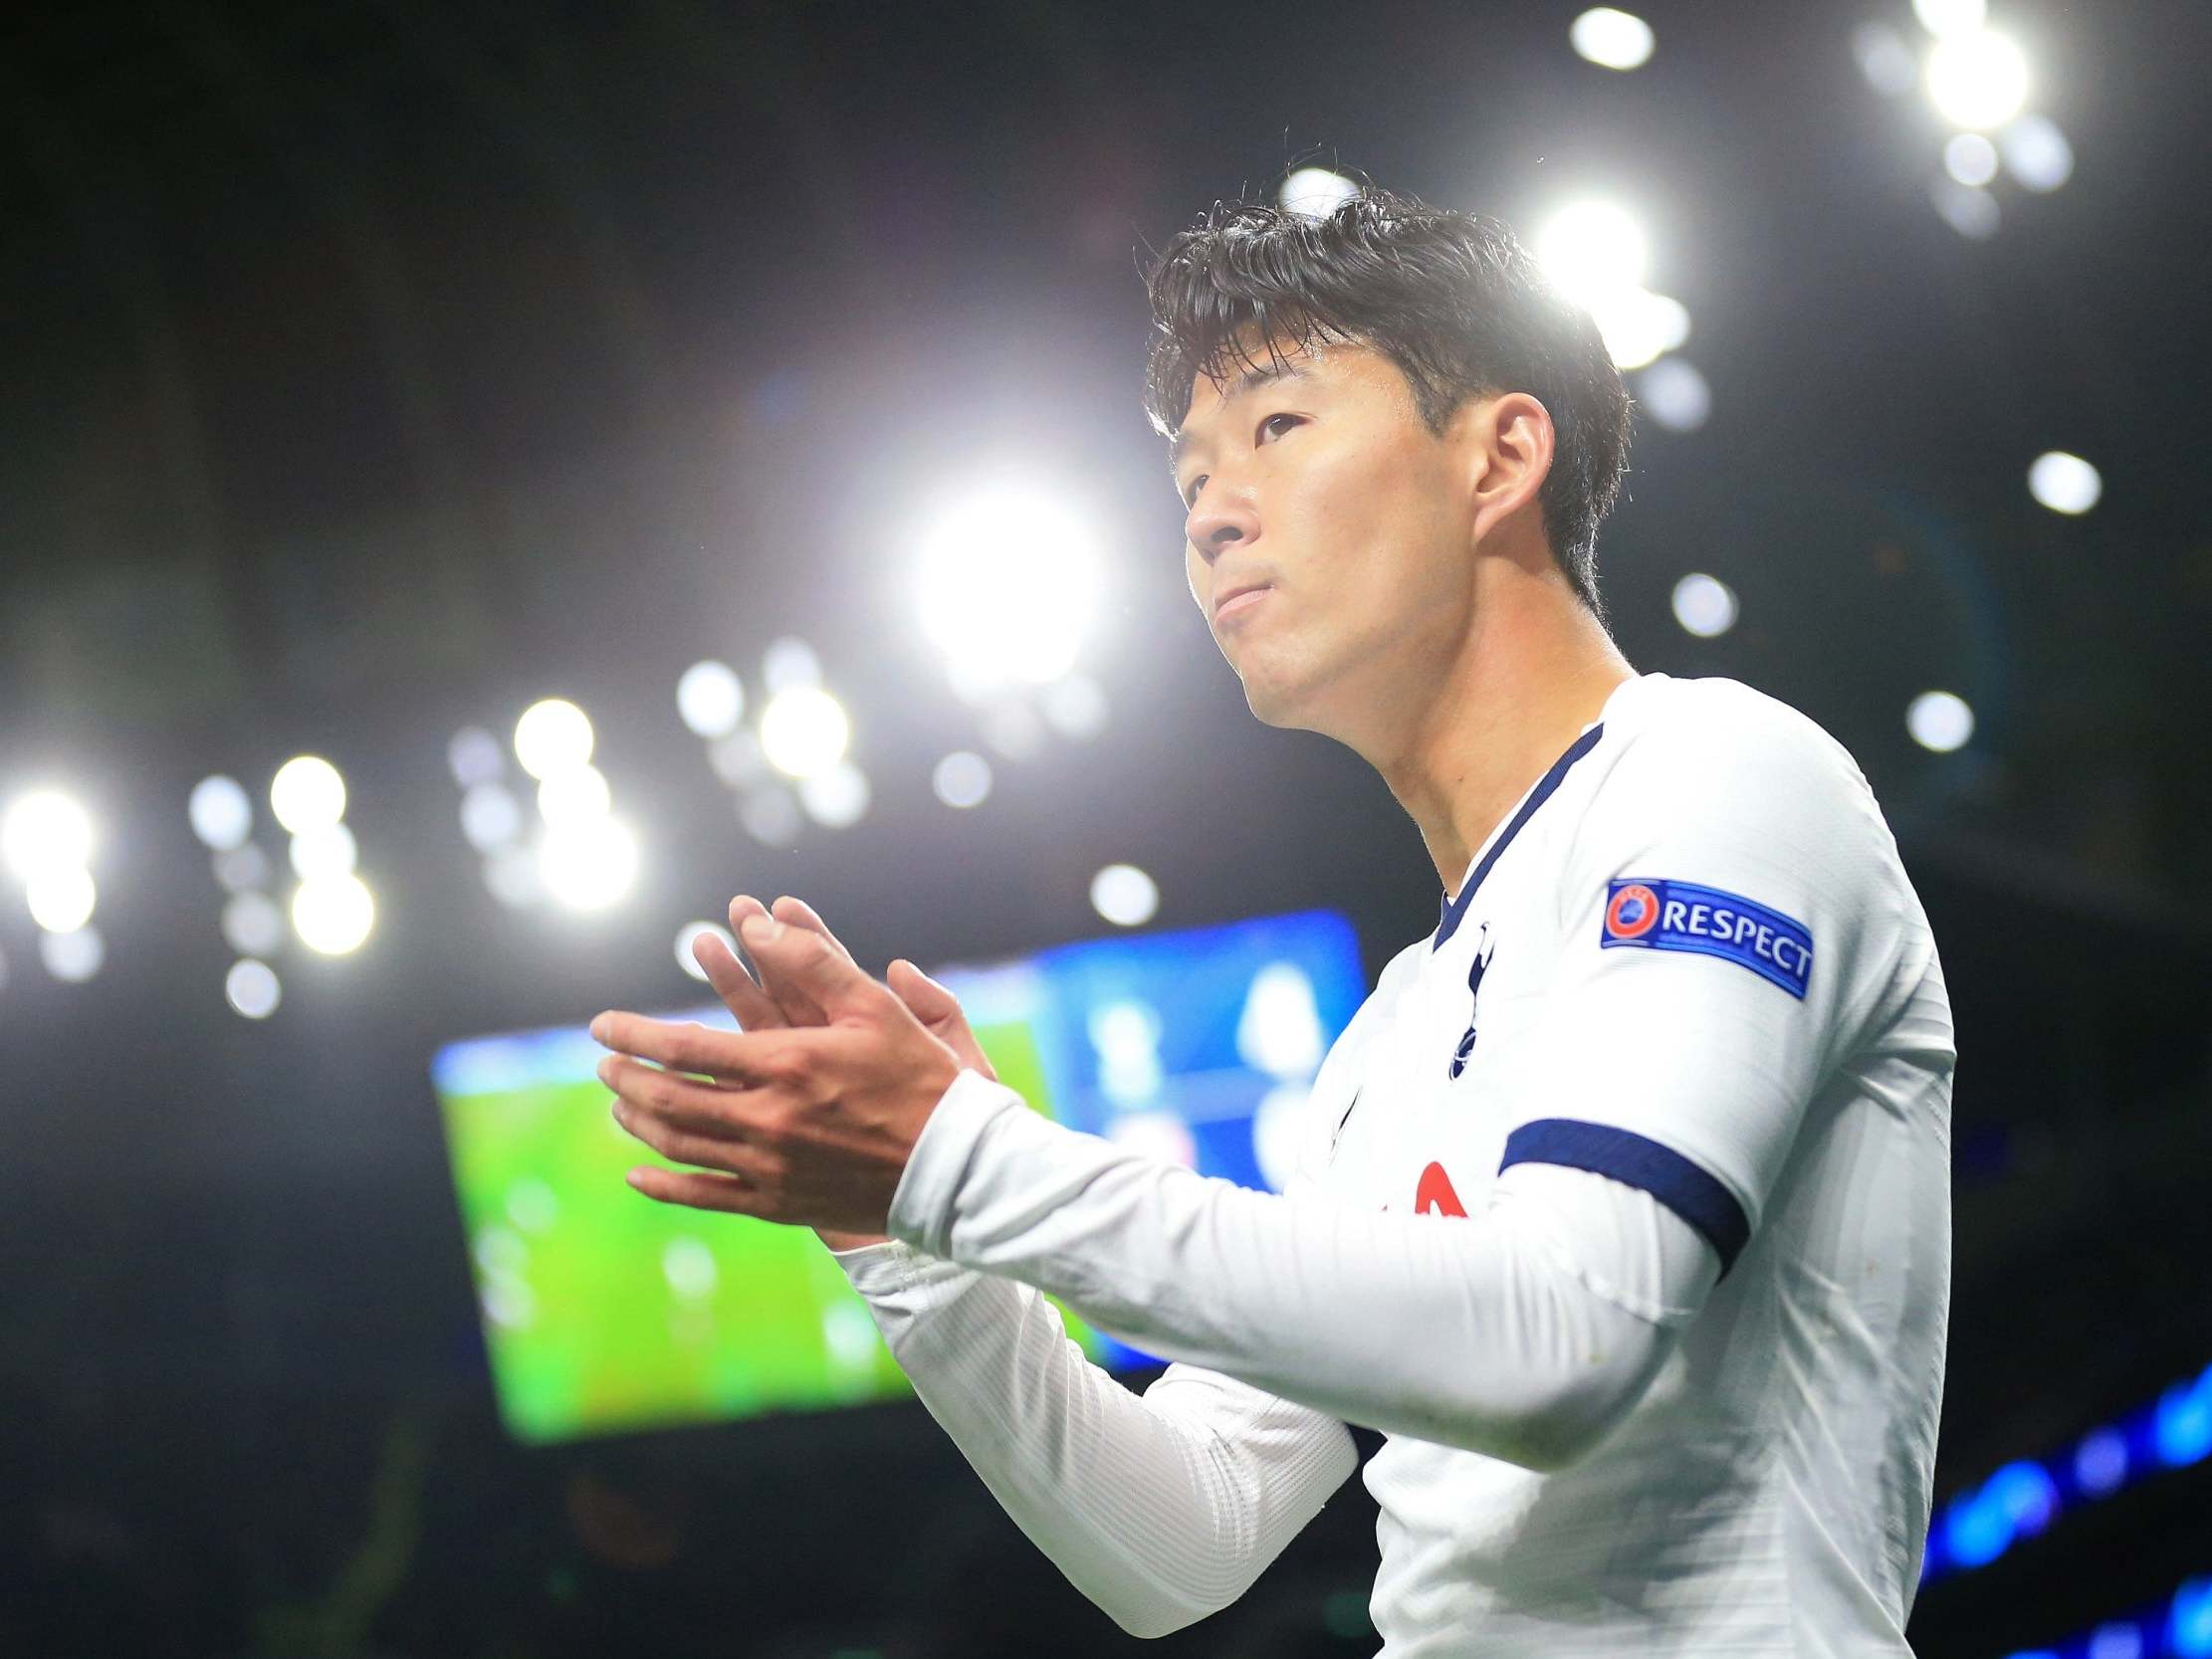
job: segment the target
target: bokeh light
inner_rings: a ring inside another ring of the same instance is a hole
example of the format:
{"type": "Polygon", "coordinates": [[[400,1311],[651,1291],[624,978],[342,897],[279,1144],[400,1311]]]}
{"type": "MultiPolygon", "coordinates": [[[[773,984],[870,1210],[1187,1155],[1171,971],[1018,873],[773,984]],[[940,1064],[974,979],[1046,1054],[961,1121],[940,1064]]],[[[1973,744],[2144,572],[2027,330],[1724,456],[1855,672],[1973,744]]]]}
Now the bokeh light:
{"type": "Polygon", "coordinates": [[[1907,730],[1915,742],[1934,752],[1950,752],[1962,747],[1972,736],[1975,725],[1972,710],[1963,699],[1948,691],[1932,690],[1917,696],[1908,707],[1906,718],[1907,730]]]}
{"type": "Polygon", "coordinates": [[[292,919],[295,932],[308,947],[324,955],[345,955],[359,948],[373,928],[375,909],[370,891],[357,875],[345,874],[302,883],[292,902],[292,919]]]}
{"type": "Polygon", "coordinates": [[[686,726],[699,736],[710,739],[722,737],[737,729],[745,710],[745,694],[739,677],[726,663],[708,659],[691,665],[678,680],[677,693],[678,714],[686,726]]]}
{"type": "Polygon", "coordinates": [[[1943,153],[1945,170],[1958,183],[1973,188],[1984,188],[1996,178],[2000,164],[1997,145],[1981,132],[1962,132],[1953,135],[1945,144],[1943,153]]]}
{"type": "Polygon", "coordinates": [[[559,771],[587,763],[591,757],[595,740],[592,725],[580,707],[561,699],[546,699],[532,705],[518,720],[513,741],[519,764],[533,777],[542,780],[559,771]]]}
{"type": "Polygon", "coordinates": [[[1600,67],[1626,72],[1640,67],[1651,59],[1655,43],[1653,30],[1641,17],[1615,8],[1596,8],[1581,13],[1570,26],[1570,42],[1577,55],[1600,67]]]}
{"type": "Polygon", "coordinates": [[[1997,144],[2005,166],[2022,188],[2041,194],[2059,189],[2071,178],[2075,164],[2074,151],[2064,131],[2051,118],[2030,112],[2004,125],[1997,134],[1997,144]]]}
{"type": "Polygon", "coordinates": [[[1136,927],[1152,920],[1158,909],[1160,893],[1153,879],[1140,868],[1126,864],[1112,864],[1098,871],[1090,885],[1090,899],[1096,913],[1106,921],[1120,927],[1136,927]]]}
{"type": "Polygon", "coordinates": [[[2087,513],[2097,506],[2101,496],[2101,478],[2097,468],[2082,457],[2064,451],[2052,451],[2039,456],[2031,465],[2028,476],[2031,495],[2041,505],[2053,512],[2068,516],[2078,516],[2087,513]]]}
{"type": "Polygon", "coordinates": [[[241,956],[258,957],[272,954],[281,946],[284,936],[284,915],[276,902],[264,892],[248,891],[236,894],[224,905],[221,926],[224,938],[241,956]]]}
{"type": "Polygon", "coordinates": [[[762,714],[759,732],[768,761],[791,778],[813,776],[835,766],[845,754],[850,735],[849,721],[841,704],[832,695],[815,687],[794,686],[774,694],[762,714]]]}
{"type": "Polygon", "coordinates": [[[864,773],[847,760],[799,780],[796,793],[807,815],[826,828],[844,828],[856,823],[866,814],[871,800],[870,786],[864,773]]]}
{"type": "Polygon", "coordinates": [[[1638,379],[1638,398],[1642,409],[1661,428],[1681,434],[1697,430],[1709,419],[1712,407],[1712,392],[1703,374],[1692,363],[1677,355],[1669,355],[1651,365],[1638,379]]]}
{"type": "Polygon", "coordinates": [[[1958,127],[1987,130],[2003,125],[2021,111],[2030,88],[2030,73],[2024,52],[2007,37],[1989,30],[1975,30],[1939,38],[1928,55],[1925,74],[1927,90],[1939,112],[1958,127]]]}
{"type": "Polygon", "coordinates": [[[1284,212],[1310,218],[1324,218],[1341,205],[1359,194],[1359,186],[1352,180],[1327,168],[1307,167],[1293,170],[1285,179],[1278,193],[1278,204],[1284,212]]]}
{"type": "Polygon", "coordinates": [[[1096,516],[1079,508],[1067,490],[1003,478],[972,490],[939,509],[918,541],[917,602],[922,629],[949,661],[961,661],[970,673],[1040,685],[1072,669],[1099,602],[1099,551],[1096,516]]]}
{"type": "Polygon", "coordinates": [[[727,927],[710,921],[693,921],[679,930],[674,939],[674,955],[679,966],[689,977],[705,982],[708,974],[698,961],[694,952],[697,939],[703,934],[711,934],[721,939],[734,955],[738,953],[737,941],[727,927]]]}
{"type": "Polygon", "coordinates": [[[281,998],[281,986],[277,974],[266,962],[246,956],[232,964],[225,977],[225,997],[231,1008],[243,1017],[258,1021],[270,1017],[278,1008],[281,998]]]}
{"type": "Polygon", "coordinates": [[[345,784],[337,769],[326,759],[312,754],[296,756],[278,769],[270,788],[271,810],[282,828],[295,835],[332,826],[342,817],[347,799],[345,784]]]}
{"type": "Polygon", "coordinates": [[[975,808],[988,798],[993,784],[993,774],[989,761],[979,754],[966,750],[958,750],[943,757],[933,770],[932,787],[938,799],[949,806],[961,809],[975,808]]]}
{"type": "Polygon", "coordinates": [[[49,870],[86,867],[90,862],[94,839],[90,817],[76,800],[56,789],[37,789],[16,799],[0,822],[0,855],[19,878],[28,881],[49,870]]]}
{"type": "Polygon", "coordinates": [[[222,851],[240,846],[251,832],[253,813],[250,795],[236,779],[218,774],[203,778],[192,790],[188,800],[188,818],[196,837],[211,850],[222,851]]]}
{"type": "Polygon", "coordinates": [[[52,933],[70,933],[87,925],[96,907],[96,886],[89,872],[80,866],[57,866],[36,872],[26,883],[26,896],[31,916],[40,928],[52,933]]]}
{"type": "Polygon", "coordinates": [[[306,882],[349,874],[356,868],[358,857],[356,841],[351,831],[342,822],[296,834],[289,844],[289,860],[296,874],[306,882]]]}
{"type": "Polygon", "coordinates": [[[547,775],[540,785],[537,798],[541,815],[550,824],[562,824],[605,817],[612,807],[611,790],[607,779],[596,767],[583,763],[569,766],[547,775]]]}
{"type": "Polygon", "coordinates": [[[1676,621],[1685,631],[1699,638],[1712,638],[1727,633],[1734,625],[1738,616],[1738,600],[1732,589],[1715,577],[1701,573],[1692,573],[1682,577],[1673,587],[1670,606],[1676,621]]]}
{"type": "Polygon", "coordinates": [[[615,818],[605,816],[569,819],[549,823],[538,861],[546,892],[559,905],[576,912],[599,912],[611,907],[631,891],[638,871],[639,851],[633,832],[615,818]]]}
{"type": "Polygon", "coordinates": [[[89,980],[99,972],[105,961],[105,941],[97,927],[89,925],[68,933],[41,932],[38,944],[42,961],[51,975],[64,982],[81,982],[89,980]]]}

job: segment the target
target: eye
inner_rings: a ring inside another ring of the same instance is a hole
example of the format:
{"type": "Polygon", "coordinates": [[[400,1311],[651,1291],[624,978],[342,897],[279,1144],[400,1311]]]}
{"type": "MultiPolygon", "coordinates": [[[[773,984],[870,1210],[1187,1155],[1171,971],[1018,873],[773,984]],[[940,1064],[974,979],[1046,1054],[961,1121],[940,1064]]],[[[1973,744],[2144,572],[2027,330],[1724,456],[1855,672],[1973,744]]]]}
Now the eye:
{"type": "Polygon", "coordinates": [[[1264,418],[1258,428],[1258,433],[1263,436],[1279,422],[1299,423],[1299,417],[1285,412],[1277,412],[1264,418]]]}
{"type": "Polygon", "coordinates": [[[1209,475],[1201,475],[1192,482],[1184,493],[1183,499],[1187,508],[1195,506],[1196,497],[1199,491],[1208,480],[1209,475]]]}

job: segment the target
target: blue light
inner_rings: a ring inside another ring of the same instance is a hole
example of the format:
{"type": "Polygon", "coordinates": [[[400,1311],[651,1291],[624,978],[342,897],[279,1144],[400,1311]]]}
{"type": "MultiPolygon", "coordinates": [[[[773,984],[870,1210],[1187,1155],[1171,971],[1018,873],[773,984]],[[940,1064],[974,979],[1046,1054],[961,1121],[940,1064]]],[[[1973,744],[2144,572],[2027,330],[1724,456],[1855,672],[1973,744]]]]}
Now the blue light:
{"type": "Polygon", "coordinates": [[[2192,1383],[2177,1384],[2165,1391],[2158,1401],[2153,1425],[2154,1443],[2159,1457],[2170,1466],[2179,1467],[2195,1463],[2212,1451],[2212,1389],[2206,1388],[2202,1376],[2192,1383]]]}
{"type": "Polygon", "coordinates": [[[2045,1649],[2021,1650],[2009,1655],[2006,1659],[2062,1659],[2055,1650],[2045,1649]]]}
{"type": "Polygon", "coordinates": [[[2174,1597],[2168,1629],[2168,1642],[2177,1659],[2208,1659],[2212,1654],[2212,1577],[2199,1577],[2183,1584],[2174,1597]]]}
{"type": "Polygon", "coordinates": [[[2060,1498],[2056,1484],[2040,1463],[2022,1460],[2004,1466],[1992,1475],[1982,1490],[1982,1500],[2004,1516],[2012,1539],[2036,1536],[2048,1526],[2057,1513],[2060,1498]]]}
{"type": "Polygon", "coordinates": [[[2087,1651],[2087,1659],[2143,1659],[2144,1641],[2141,1629],[2132,1620],[2111,1622],[2098,1627],[2091,1637],[2087,1651]]]}
{"type": "Polygon", "coordinates": [[[2117,1489],[2127,1477],[2128,1456],[2126,1438],[2117,1429],[2101,1427],[2086,1435],[2075,1453],[2074,1472],[2077,1483],[2087,1495],[2101,1497],[2117,1489]]]}
{"type": "Polygon", "coordinates": [[[1955,1501],[1947,1510],[1945,1540],[1949,1555],[1961,1567],[1977,1567],[1997,1558],[2012,1543],[2013,1525],[2004,1510],[1990,1500],[1986,1489],[1955,1501]]]}

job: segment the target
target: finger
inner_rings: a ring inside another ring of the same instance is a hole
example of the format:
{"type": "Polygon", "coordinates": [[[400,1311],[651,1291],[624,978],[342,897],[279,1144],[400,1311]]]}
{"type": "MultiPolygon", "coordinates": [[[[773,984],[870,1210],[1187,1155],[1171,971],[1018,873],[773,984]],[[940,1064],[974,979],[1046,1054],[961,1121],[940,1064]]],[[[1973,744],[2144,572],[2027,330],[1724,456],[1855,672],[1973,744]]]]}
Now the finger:
{"type": "Polygon", "coordinates": [[[729,1213],[751,1215],[759,1212],[750,1207],[761,1195],[740,1177],[665,1169],[647,1164],[628,1171],[628,1182],[641,1194],[655,1201],[729,1213]]]}
{"type": "Polygon", "coordinates": [[[713,1134],[700,1134],[677,1127],[665,1115],[640,1108],[618,1097],[612,1107],[612,1116],[626,1133],[673,1162],[736,1174],[756,1179],[768,1173],[761,1155],[744,1141],[713,1134]]]}
{"type": "Polygon", "coordinates": [[[712,986],[745,1031],[778,1028],[788,1023],[778,1005],[756,983],[749,971],[718,934],[705,931],[694,936],[693,953],[712,986]]]}
{"type": "MultiPolygon", "coordinates": [[[[817,1001],[800,986],[782,977],[759,971],[758,976],[764,992],[775,1005],[782,1017],[781,1024],[797,1027],[816,1027],[828,1024],[828,1016],[817,1001]]],[[[733,931],[743,941],[748,918],[760,917],[772,925],[777,925],[768,909],[750,895],[739,895],[732,903],[729,914],[733,931]]],[[[756,970],[760,969],[760,956],[749,940],[745,947],[752,952],[756,970]]]]}
{"type": "Polygon", "coordinates": [[[816,912],[803,901],[793,897],[785,896],[777,898],[770,912],[772,918],[787,925],[806,927],[817,933],[848,961],[854,960],[850,952],[834,934],[816,912]]]}
{"type": "Polygon", "coordinates": [[[891,963],[887,972],[887,981],[911,1010],[926,1022],[959,1013],[959,1004],[951,992],[924,973],[908,959],[901,958],[891,963]]]}
{"type": "Polygon", "coordinates": [[[611,1009],[597,1016],[589,1025],[592,1038],[616,1054],[648,1059],[671,1070],[760,1086],[787,1076],[804,1063],[813,1048],[810,1040],[822,1034],[779,1029],[755,1032],[728,1032],[688,1021],[665,1021],[611,1009]]]}
{"type": "Polygon", "coordinates": [[[809,928],[782,925],[772,918],[749,917],[740,935],[760,967],[764,986],[782,1004],[793,994],[809,997],[828,1019],[881,1007],[882,989],[843,950],[809,928]]]}
{"type": "Polygon", "coordinates": [[[754,1113],[765,1103],[762,1093],[700,1082],[623,1057],[611,1056],[598,1066],[599,1079],[635,1114],[648,1114],[684,1132],[737,1141],[749,1138],[754,1113]]]}

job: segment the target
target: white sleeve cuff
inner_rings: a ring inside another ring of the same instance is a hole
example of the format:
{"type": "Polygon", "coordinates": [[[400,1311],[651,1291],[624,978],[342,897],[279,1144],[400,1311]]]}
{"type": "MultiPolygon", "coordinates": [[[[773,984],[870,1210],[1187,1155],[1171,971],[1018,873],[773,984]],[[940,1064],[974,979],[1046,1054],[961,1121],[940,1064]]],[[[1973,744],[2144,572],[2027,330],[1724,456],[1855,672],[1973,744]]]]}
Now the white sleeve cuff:
{"type": "Polygon", "coordinates": [[[973,1159],[978,1141],[990,1124],[1003,1112],[1031,1110],[1017,1092],[964,1067],[924,1126],[894,1194],[886,1229],[895,1239],[938,1257],[950,1257],[949,1239],[960,1189],[973,1159]]]}

